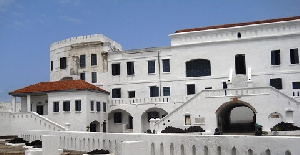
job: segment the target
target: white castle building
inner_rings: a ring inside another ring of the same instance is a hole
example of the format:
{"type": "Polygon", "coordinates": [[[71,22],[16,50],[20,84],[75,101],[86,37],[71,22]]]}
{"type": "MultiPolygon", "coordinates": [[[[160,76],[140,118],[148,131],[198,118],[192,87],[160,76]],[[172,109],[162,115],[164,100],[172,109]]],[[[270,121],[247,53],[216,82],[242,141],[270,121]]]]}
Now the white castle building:
{"type": "Polygon", "coordinates": [[[15,108],[16,96],[21,98],[21,113],[36,112],[37,114],[26,116],[27,121],[15,119],[20,116],[8,117],[9,113],[1,114],[2,119],[7,119],[2,124],[9,128],[17,124],[22,125],[22,127],[1,132],[10,134],[16,133],[20,130],[39,129],[101,132],[118,133],[143,133],[150,129],[159,133],[168,126],[185,129],[191,126],[199,126],[205,130],[206,134],[212,134],[217,127],[224,132],[243,132],[251,130],[249,124],[260,124],[264,131],[269,131],[275,125],[280,122],[292,123],[296,126],[300,126],[300,70],[299,57],[300,37],[300,16],[251,22],[179,30],[169,35],[171,39],[171,45],[166,47],[158,47],[123,51],[121,45],[101,34],[69,38],[52,44],[50,48],[50,82],[43,82],[10,92],[13,97],[13,113],[16,112],[15,108]],[[25,122],[32,127],[26,126],[25,122]],[[42,117],[40,121],[35,120],[42,117]]]}

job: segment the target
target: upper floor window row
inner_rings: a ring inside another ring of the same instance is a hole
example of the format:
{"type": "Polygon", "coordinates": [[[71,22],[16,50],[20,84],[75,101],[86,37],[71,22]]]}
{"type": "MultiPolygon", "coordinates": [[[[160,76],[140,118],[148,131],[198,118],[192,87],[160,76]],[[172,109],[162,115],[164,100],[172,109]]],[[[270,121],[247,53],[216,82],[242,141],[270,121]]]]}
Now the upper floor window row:
{"type": "MultiPolygon", "coordinates": [[[[280,50],[274,50],[272,51],[271,52],[271,65],[280,65],[281,63],[281,61],[280,50]]],[[[299,64],[299,57],[298,48],[294,48],[296,49],[290,49],[290,63],[293,64],[299,64]]]]}
{"type": "MultiPolygon", "coordinates": [[[[127,68],[127,75],[134,75],[135,73],[135,63],[130,61],[131,62],[126,62],[127,68]]],[[[153,60],[149,60],[148,63],[148,74],[155,74],[156,65],[155,62],[157,61],[153,60]]],[[[165,72],[170,72],[170,59],[162,59],[162,71],[165,72]]],[[[120,75],[120,63],[113,63],[115,64],[111,64],[112,72],[112,74],[113,76],[120,75]]]]}

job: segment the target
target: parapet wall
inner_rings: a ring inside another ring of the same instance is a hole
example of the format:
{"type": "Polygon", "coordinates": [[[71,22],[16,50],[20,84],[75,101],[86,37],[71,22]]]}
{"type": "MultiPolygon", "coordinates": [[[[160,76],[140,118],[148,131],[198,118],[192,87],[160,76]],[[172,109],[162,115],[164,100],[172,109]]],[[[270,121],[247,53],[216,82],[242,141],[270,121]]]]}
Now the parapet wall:
{"type": "Polygon", "coordinates": [[[292,21],[285,21],[273,23],[260,24],[256,24],[244,26],[238,26],[227,28],[210,29],[199,31],[184,32],[172,34],[169,35],[171,39],[171,46],[175,46],[191,44],[206,43],[218,42],[225,41],[236,41],[246,39],[254,39],[268,37],[272,37],[288,35],[293,35],[298,34],[299,36],[300,30],[300,19],[292,21]]]}
{"type": "MultiPolygon", "coordinates": [[[[300,142],[300,138],[295,136],[291,137],[285,136],[257,136],[235,135],[222,135],[218,136],[210,135],[198,135],[176,134],[144,134],[104,133],[94,132],[96,133],[87,132],[65,131],[58,131],[53,132],[49,131],[27,131],[20,134],[19,136],[29,141],[33,141],[39,139],[41,139],[42,135],[54,135],[58,137],[60,142],[59,146],[64,149],[73,150],[90,151],[96,149],[104,149],[109,151],[114,154],[121,154],[122,150],[122,143],[128,141],[141,141],[146,143],[148,150],[145,150],[144,155],[162,154],[173,155],[194,155],[199,154],[210,155],[221,154],[225,155],[246,154],[250,155],[259,154],[299,154],[300,150],[299,144],[300,142]]],[[[133,152],[131,153],[134,155],[137,153],[133,152]]]]}
{"type": "Polygon", "coordinates": [[[56,42],[52,43],[50,47],[50,51],[64,47],[69,46],[75,44],[87,42],[93,42],[97,41],[106,42],[110,42],[112,47],[115,47],[117,49],[122,50],[122,46],[118,43],[105,36],[101,34],[94,34],[90,35],[84,36],[73,37],[63,40],[56,42]]]}

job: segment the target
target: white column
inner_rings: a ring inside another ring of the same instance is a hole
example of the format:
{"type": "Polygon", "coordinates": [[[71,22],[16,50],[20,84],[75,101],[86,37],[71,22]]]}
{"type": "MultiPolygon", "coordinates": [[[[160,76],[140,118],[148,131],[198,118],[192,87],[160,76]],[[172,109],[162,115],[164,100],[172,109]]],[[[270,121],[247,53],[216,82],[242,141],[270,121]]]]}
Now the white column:
{"type": "Polygon", "coordinates": [[[12,109],[11,107],[12,111],[12,112],[16,112],[16,96],[13,96],[12,101],[12,109]]]}
{"type": "Polygon", "coordinates": [[[27,112],[30,112],[31,110],[31,96],[29,95],[27,95],[27,112]]]}

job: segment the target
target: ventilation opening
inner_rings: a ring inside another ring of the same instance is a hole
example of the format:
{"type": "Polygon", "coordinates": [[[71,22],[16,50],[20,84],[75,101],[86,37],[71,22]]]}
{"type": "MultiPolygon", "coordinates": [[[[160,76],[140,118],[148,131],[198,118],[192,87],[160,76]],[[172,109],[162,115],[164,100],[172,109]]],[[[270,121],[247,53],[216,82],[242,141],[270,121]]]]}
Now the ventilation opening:
{"type": "Polygon", "coordinates": [[[239,38],[241,38],[241,33],[239,31],[237,34],[238,39],[239,38]]]}

